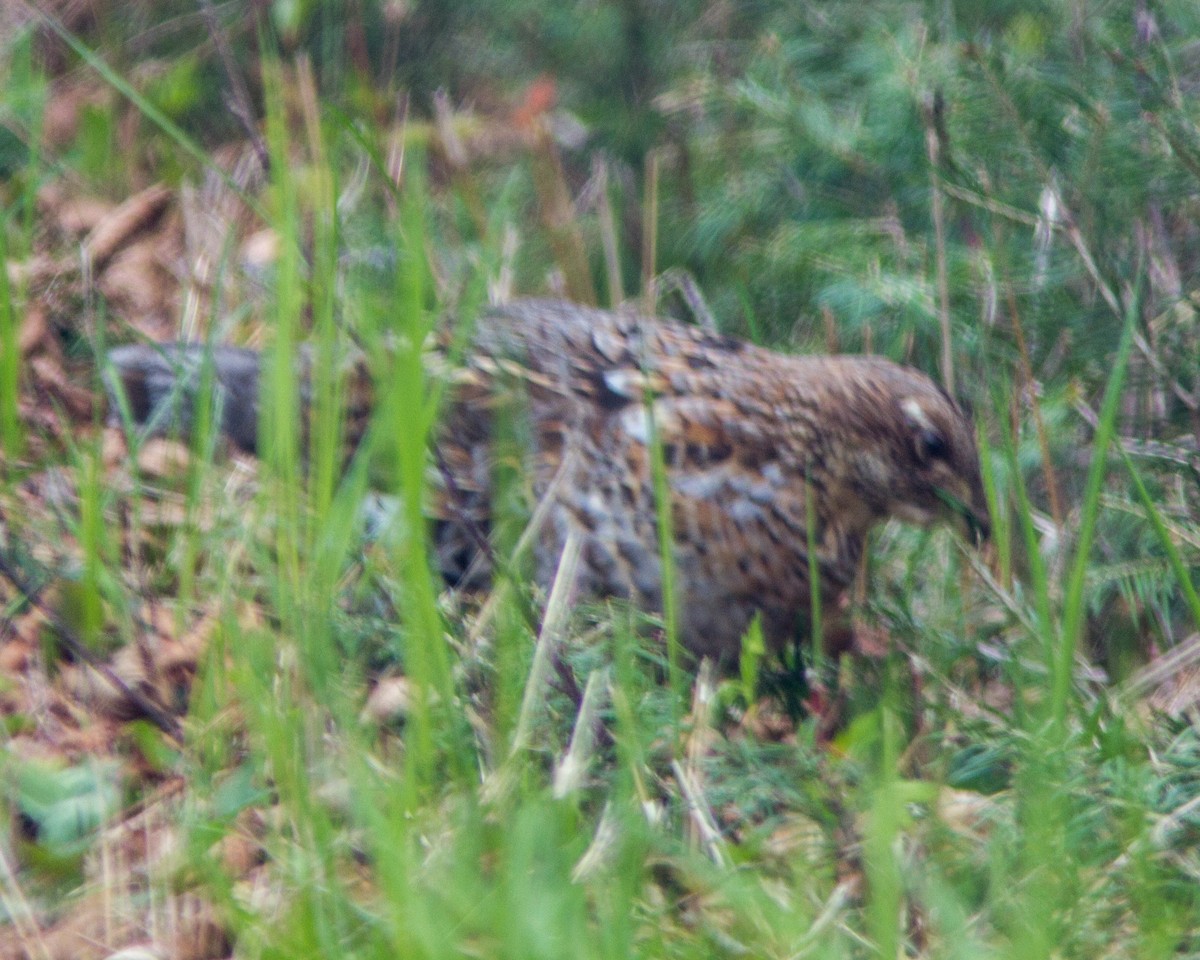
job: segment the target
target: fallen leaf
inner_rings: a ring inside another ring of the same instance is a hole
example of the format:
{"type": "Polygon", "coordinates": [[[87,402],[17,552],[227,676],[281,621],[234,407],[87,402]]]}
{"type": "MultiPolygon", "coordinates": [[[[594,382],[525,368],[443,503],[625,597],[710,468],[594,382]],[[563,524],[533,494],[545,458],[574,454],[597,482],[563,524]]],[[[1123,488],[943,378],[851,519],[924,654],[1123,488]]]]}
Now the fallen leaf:
{"type": "Polygon", "coordinates": [[[166,209],[175,193],[164,184],[156,184],[129,198],[97,223],[84,242],[84,250],[96,270],[102,270],[109,260],[136,235],[143,230],[149,228],[166,209]]]}

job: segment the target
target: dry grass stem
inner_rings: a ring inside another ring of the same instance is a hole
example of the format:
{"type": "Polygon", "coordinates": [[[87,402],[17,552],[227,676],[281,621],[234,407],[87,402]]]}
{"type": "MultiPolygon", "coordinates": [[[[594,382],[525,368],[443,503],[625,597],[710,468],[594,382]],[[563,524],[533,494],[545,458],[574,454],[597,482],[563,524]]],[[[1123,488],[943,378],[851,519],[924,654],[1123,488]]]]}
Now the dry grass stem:
{"type": "Polygon", "coordinates": [[[573,529],[566,538],[547,602],[530,669],[509,754],[514,754],[528,746],[535,714],[542,704],[552,663],[570,610],[571,597],[576,581],[580,556],[580,536],[573,529]]]}

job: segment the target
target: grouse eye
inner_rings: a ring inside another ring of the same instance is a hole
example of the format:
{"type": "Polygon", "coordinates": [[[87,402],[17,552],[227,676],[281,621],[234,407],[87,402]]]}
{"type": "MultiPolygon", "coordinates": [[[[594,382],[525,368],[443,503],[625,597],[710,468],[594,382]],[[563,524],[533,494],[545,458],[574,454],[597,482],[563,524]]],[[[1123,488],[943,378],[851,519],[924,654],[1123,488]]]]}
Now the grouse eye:
{"type": "Polygon", "coordinates": [[[944,437],[936,431],[931,429],[923,429],[919,435],[919,443],[924,459],[945,459],[949,452],[947,443],[944,437]]]}

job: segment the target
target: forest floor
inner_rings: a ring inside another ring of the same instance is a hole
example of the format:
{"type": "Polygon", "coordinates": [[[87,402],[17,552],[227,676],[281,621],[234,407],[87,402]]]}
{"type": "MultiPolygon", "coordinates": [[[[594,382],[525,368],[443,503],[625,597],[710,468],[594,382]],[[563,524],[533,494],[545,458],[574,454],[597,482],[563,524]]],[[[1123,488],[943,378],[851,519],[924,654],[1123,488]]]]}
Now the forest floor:
{"type": "MultiPolygon", "coordinates": [[[[357,173],[326,156],[301,66],[267,140],[275,162],[264,171],[250,139],[207,150],[197,175],[149,177],[117,197],[67,169],[47,174],[13,205],[29,226],[27,248],[9,246],[0,347],[19,356],[17,402],[0,461],[0,763],[7,823],[0,831],[0,958],[335,956],[661,956],[1200,957],[1200,636],[1192,633],[1119,674],[1085,645],[1063,648],[1072,620],[1098,623],[1069,585],[1089,569],[1046,542],[1042,566],[971,554],[952,534],[889,528],[873,541],[867,601],[856,615],[858,655],[824,669],[821,687],[780,692],[755,674],[716,679],[704,668],[677,691],[666,681],[661,624],[613,602],[544,613],[547,597],[517,577],[484,596],[458,596],[365,527],[359,505],[381,474],[391,495],[420,497],[392,473],[285,472],[219,442],[136,437],[108,408],[100,375],[106,345],[211,337],[257,348],[282,334],[318,339],[347,295],[382,327],[410,285],[425,284],[420,301],[467,302],[464,261],[501,295],[512,290],[511,229],[488,251],[452,247],[437,223],[475,212],[484,180],[532,167],[544,220],[521,223],[515,238],[558,251],[544,212],[570,188],[537,126],[551,99],[536,85],[515,107],[378,132],[357,173]],[[379,251],[321,220],[366,178],[385,181],[414,141],[433,140],[428,187],[385,182],[368,201],[424,265],[404,261],[382,286],[345,265],[379,251]],[[554,681],[532,681],[539,626],[553,614],[565,622],[554,681]],[[846,718],[827,741],[811,708],[836,689],[846,718]]],[[[43,108],[47,155],[76,142],[97,114],[111,113],[118,142],[137,150],[145,111],[118,108],[110,82],[77,78],[54,87],[43,108]]],[[[1034,535],[1034,510],[1009,487],[997,537],[1010,548],[1034,535]]],[[[1105,609],[1106,630],[1136,629],[1137,610],[1105,609]]],[[[1070,515],[1080,526],[1101,495],[1081,492],[1070,515]]],[[[172,166],[164,157],[140,156],[140,171],[172,166]]],[[[984,451],[1006,469],[1009,451],[984,451]]]]}

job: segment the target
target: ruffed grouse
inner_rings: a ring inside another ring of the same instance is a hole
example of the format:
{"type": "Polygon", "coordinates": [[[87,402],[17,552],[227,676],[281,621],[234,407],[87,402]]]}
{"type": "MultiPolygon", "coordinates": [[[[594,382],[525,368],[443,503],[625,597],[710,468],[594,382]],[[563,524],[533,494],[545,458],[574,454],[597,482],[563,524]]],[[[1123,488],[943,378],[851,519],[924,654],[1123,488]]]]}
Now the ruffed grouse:
{"type": "MultiPolygon", "coordinates": [[[[488,518],[492,400],[519,380],[526,385],[533,492],[551,498],[536,553],[538,578],[548,581],[571,528],[582,538],[579,585],[588,595],[628,597],[647,609],[662,609],[662,581],[650,444],[656,431],[669,485],[681,638],[690,652],[732,662],[751,618],[760,612],[767,643],[779,647],[792,637],[810,605],[808,545],[815,543],[823,597],[836,602],[853,580],[867,532],[889,516],[923,525],[947,519],[978,540],[988,535],[988,518],[972,424],[946,393],[922,373],[873,356],[784,356],[731,338],[629,311],[609,312],[557,301],[521,300],[488,311],[479,319],[465,367],[453,375],[454,398],[437,436],[441,513],[433,534],[444,574],[461,578],[488,518]]],[[[203,347],[121,347],[110,353],[111,367],[138,422],[159,419],[168,400],[182,402],[174,420],[188,422],[203,347]]],[[[214,355],[216,376],[225,391],[223,427],[235,443],[253,450],[257,431],[257,354],[223,348],[214,355]]]]}

